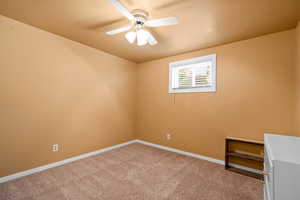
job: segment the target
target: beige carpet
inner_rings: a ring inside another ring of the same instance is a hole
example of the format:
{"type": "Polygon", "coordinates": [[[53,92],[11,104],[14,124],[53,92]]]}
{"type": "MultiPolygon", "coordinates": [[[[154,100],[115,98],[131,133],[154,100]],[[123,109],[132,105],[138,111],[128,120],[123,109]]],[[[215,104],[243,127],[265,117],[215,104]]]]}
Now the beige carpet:
{"type": "Polygon", "coordinates": [[[1,184],[0,185],[0,200],[105,200],[216,200],[263,200],[262,182],[253,178],[248,177],[224,170],[223,166],[205,161],[135,143],[124,147],[68,164],[25,177],[1,184]]]}

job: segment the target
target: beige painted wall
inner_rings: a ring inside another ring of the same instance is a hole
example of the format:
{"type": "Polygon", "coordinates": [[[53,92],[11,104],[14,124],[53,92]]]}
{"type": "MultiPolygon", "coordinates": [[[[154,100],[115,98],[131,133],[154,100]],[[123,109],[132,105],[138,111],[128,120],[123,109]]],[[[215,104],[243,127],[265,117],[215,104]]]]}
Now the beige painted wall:
{"type": "Polygon", "coordinates": [[[135,116],[135,106],[136,64],[41,30],[21,23],[0,15],[0,89],[1,93],[0,104],[0,177],[70,157],[127,141],[134,138],[135,116]],[[51,152],[51,145],[56,143],[62,145],[60,152],[55,153],[51,152]]]}
{"type": "Polygon", "coordinates": [[[296,135],[300,137],[300,23],[299,21],[296,31],[297,42],[296,57],[296,94],[296,101],[295,110],[294,129],[296,135]]]}
{"type": "Polygon", "coordinates": [[[291,30],[217,47],[144,63],[138,65],[138,92],[137,137],[144,140],[220,159],[224,158],[224,137],[231,136],[262,140],[263,133],[270,132],[285,134],[291,134],[293,110],[294,86],[294,80],[293,75],[295,55],[295,30],[291,30]],[[213,53],[217,53],[217,93],[196,93],[168,94],[168,63],[174,61],[206,55],[213,53]],[[165,136],[169,132],[173,138],[168,142],[165,136]]]}
{"type": "MultiPolygon", "coordinates": [[[[127,141],[136,137],[148,141],[216,158],[223,159],[225,136],[234,136],[261,140],[264,132],[273,132],[291,135],[294,105],[294,80],[295,40],[296,30],[287,31],[217,47],[139,64],[138,69],[135,63],[105,53],[5,17],[0,16],[0,89],[1,93],[0,104],[0,177],[119,143],[127,141]],[[218,72],[217,93],[168,94],[168,62],[175,61],[209,54],[217,52],[218,72]],[[56,143],[62,145],[60,153],[51,153],[51,145],[56,143]],[[164,138],[168,132],[173,136],[169,142],[164,138]]],[[[294,122],[300,119],[300,103],[298,109],[294,122]]],[[[300,40],[298,27],[298,45],[300,40]]],[[[299,61],[298,68],[300,73],[299,61]]]]}

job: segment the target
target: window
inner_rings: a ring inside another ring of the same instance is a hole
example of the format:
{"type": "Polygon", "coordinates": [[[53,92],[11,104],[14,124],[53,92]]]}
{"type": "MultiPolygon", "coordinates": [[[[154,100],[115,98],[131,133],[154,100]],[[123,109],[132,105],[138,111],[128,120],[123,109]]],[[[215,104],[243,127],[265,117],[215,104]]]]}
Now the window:
{"type": "Polygon", "coordinates": [[[199,57],[191,59],[181,61],[173,62],[169,64],[169,93],[197,92],[216,92],[216,54],[211,54],[211,55],[199,57]]]}

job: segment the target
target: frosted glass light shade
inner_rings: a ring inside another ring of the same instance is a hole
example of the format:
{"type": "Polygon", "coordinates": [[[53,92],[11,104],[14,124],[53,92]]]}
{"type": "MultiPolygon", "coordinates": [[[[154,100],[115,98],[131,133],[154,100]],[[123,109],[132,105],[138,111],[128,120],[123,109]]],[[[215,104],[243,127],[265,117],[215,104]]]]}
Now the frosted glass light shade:
{"type": "Polygon", "coordinates": [[[152,45],[152,46],[157,44],[157,41],[154,37],[150,32],[146,32],[148,33],[147,40],[150,45],[152,45]]]}
{"type": "Polygon", "coordinates": [[[136,38],[137,33],[132,31],[130,32],[129,32],[125,34],[125,38],[127,39],[129,43],[134,43],[134,42],[136,38]]]}
{"type": "Polygon", "coordinates": [[[139,29],[137,32],[137,42],[138,46],[142,46],[147,44],[148,34],[148,32],[142,29],[139,29]]]}

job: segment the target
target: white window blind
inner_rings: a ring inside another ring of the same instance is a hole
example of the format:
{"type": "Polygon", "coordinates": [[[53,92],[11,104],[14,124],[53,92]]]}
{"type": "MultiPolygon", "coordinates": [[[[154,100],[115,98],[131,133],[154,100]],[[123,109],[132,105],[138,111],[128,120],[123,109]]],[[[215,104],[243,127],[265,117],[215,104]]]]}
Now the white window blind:
{"type": "Polygon", "coordinates": [[[216,54],[196,58],[177,62],[170,63],[170,80],[169,91],[170,93],[187,92],[211,92],[215,91],[216,61],[216,54]]]}

